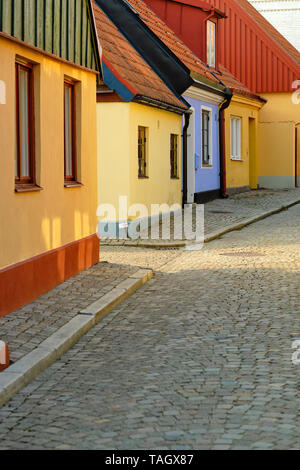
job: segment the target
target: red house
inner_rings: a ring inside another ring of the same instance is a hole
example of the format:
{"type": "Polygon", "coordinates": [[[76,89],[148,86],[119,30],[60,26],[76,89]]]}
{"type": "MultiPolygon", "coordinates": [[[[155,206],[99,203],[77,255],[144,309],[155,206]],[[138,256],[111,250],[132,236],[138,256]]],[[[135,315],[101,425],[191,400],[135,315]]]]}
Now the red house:
{"type": "Polygon", "coordinates": [[[299,87],[300,73],[300,53],[246,0],[211,0],[207,2],[199,0],[144,0],[156,12],[199,57],[221,75],[222,66],[229,71],[241,82],[254,93],[259,93],[268,101],[259,114],[258,162],[259,186],[278,188],[294,187],[300,183],[300,137],[299,133],[300,107],[296,96],[291,94],[299,87]]]}

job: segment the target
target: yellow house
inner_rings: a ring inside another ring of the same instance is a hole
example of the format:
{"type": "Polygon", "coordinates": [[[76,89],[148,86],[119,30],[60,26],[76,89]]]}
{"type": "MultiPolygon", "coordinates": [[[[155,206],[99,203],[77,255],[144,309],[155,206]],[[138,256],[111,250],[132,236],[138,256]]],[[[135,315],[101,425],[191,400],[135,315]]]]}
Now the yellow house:
{"type": "Polygon", "coordinates": [[[253,189],[257,189],[259,181],[258,178],[258,166],[259,152],[258,131],[259,115],[266,101],[259,96],[252,93],[226,70],[221,67],[222,73],[222,79],[231,89],[233,93],[230,105],[225,111],[225,134],[226,174],[226,190],[228,195],[253,189]]]}
{"type": "Polygon", "coordinates": [[[126,231],[128,222],[138,219],[146,220],[150,216],[158,216],[163,213],[172,210],[180,209],[182,203],[181,154],[182,114],[189,108],[172,93],[130,44],[100,8],[94,3],[94,11],[98,35],[103,53],[102,59],[104,82],[98,88],[97,96],[98,156],[99,208],[100,234],[115,236],[124,226],[126,231]]]}
{"type": "Polygon", "coordinates": [[[300,185],[300,106],[299,93],[278,92],[276,93],[264,93],[267,103],[259,114],[258,140],[259,144],[259,186],[267,188],[292,188],[300,185]]]}
{"type": "Polygon", "coordinates": [[[97,75],[100,71],[99,54],[90,1],[84,1],[82,11],[78,12],[75,20],[76,0],[71,0],[60,9],[53,9],[53,2],[23,2],[23,15],[14,2],[3,2],[0,12],[0,54],[1,58],[0,79],[0,157],[1,163],[0,186],[0,210],[2,222],[0,232],[0,317],[22,306],[65,280],[99,261],[99,240],[96,234],[97,182],[96,91],[97,75]],[[75,27],[79,18],[82,24],[82,30],[75,27]]]}

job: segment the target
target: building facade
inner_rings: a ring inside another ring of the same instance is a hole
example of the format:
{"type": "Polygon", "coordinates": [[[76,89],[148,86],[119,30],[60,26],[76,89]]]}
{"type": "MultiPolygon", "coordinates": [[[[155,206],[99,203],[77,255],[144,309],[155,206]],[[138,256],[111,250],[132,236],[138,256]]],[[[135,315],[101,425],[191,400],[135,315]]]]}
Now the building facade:
{"type": "Polygon", "coordinates": [[[147,222],[150,216],[155,218],[169,212],[171,208],[180,210],[182,203],[182,170],[180,158],[182,149],[181,128],[182,118],[189,106],[171,91],[121,32],[107,14],[94,2],[93,6],[99,40],[103,51],[103,82],[98,88],[97,96],[98,172],[99,198],[98,203],[99,231],[103,237],[127,236],[134,227],[134,223],[147,222]]]}
{"type": "MultiPolygon", "coordinates": [[[[268,104],[258,113],[257,156],[258,180],[259,186],[269,188],[293,188],[299,179],[298,167],[299,155],[298,144],[299,100],[293,95],[299,86],[300,70],[300,53],[246,0],[213,0],[209,3],[191,0],[146,0],[147,4],[154,9],[157,13],[200,58],[211,67],[226,84],[227,71],[244,87],[250,92],[249,96],[259,94],[268,104]],[[204,38],[204,45],[200,42],[199,37],[204,38]],[[210,22],[214,23],[212,35],[210,22]]],[[[242,140],[243,135],[240,131],[240,124],[236,121],[229,131],[231,136],[238,134],[242,140]]],[[[239,139],[234,139],[239,146],[239,139]]]]}
{"type": "Polygon", "coordinates": [[[97,178],[96,91],[97,75],[100,71],[99,51],[97,46],[91,7],[88,1],[82,1],[82,9],[75,14],[82,23],[82,30],[76,29],[74,13],[79,3],[70,1],[68,10],[64,7],[61,11],[52,10],[50,3],[22,2],[23,13],[11,2],[3,2],[0,14],[0,51],[1,59],[0,80],[2,87],[0,110],[1,171],[0,210],[3,223],[0,232],[1,255],[0,262],[0,316],[17,309],[65,280],[99,261],[99,240],[96,234],[97,178]],[[61,29],[56,30],[58,23],[61,29]],[[55,11],[55,17],[50,16],[55,11]]]}

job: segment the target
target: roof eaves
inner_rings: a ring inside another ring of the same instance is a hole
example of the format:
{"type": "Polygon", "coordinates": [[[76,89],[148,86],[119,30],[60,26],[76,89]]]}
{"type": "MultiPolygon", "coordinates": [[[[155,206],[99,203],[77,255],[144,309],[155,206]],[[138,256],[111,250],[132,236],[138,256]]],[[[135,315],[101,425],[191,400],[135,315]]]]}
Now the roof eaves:
{"type": "Polygon", "coordinates": [[[192,83],[189,70],[186,66],[153,32],[137,14],[133,12],[129,5],[122,1],[116,0],[111,0],[108,2],[105,0],[95,0],[95,2],[110,19],[123,35],[161,79],[177,97],[183,93],[192,83]]]}
{"type": "Polygon", "coordinates": [[[182,102],[182,107],[178,106],[172,105],[168,103],[141,95],[137,95],[132,101],[137,103],[144,104],[155,107],[159,108],[182,115],[188,111],[190,107],[189,103],[182,98],[181,100],[182,102]]]}
{"type": "Polygon", "coordinates": [[[176,3],[178,3],[187,5],[195,8],[200,9],[206,12],[213,12],[218,16],[221,18],[225,18],[227,17],[225,13],[221,10],[215,7],[209,3],[205,1],[201,0],[170,0],[176,3]]]}
{"type": "Polygon", "coordinates": [[[104,82],[109,88],[113,89],[124,98],[125,101],[131,101],[139,92],[125,79],[121,75],[110,62],[105,56],[102,56],[102,61],[104,66],[104,82]],[[105,73],[108,70],[110,74],[105,73]],[[120,83],[121,87],[118,86],[120,83]],[[124,94],[125,91],[125,96],[124,94]]]}

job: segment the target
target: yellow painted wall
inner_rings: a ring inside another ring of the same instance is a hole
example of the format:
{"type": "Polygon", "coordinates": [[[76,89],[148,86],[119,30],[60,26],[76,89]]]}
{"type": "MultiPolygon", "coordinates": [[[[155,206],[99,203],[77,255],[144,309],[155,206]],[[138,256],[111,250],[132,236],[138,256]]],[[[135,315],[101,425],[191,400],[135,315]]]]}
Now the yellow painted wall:
{"type": "Polygon", "coordinates": [[[130,117],[130,128],[131,150],[130,158],[131,174],[131,189],[132,187],[131,199],[132,203],[141,203],[145,204],[150,212],[151,204],[181,204],[182,199],[181,192],[182,185],[181,172],[181,150],[182,118],[180,115],[148,106],[132,103],[130,117]],[[148,179],[138,179],[138,126],[143,126],[148,128],[148,179]],[[178,155],[179,179],[171,179],[170,174],[170,134],[178,134],[178,144],[179,142],[178,155]]]}
{"type": "Polygon", "coordinates": [[[295,179],[295,124],[300,121],[300,104],[294,104],[292,101],[292,93],[271,93],[263,95],[268,101],[259,114],[259,130],[258,134],[259,150],[259,179],[268,185],[268,181],[275,187],[293,187],[295,179]]]}
{"type": "Polygon", "coordinates": [[[249,186],[254,189],[257,188],[257,133],[258,113],[263,103],[257,100],[249,99],[240,95],[234,95],[230,105],[225,112],[225,121],[226,169],[226,174],[227,188],[236,188],[245,186],[249,186]],[[236,161],[231,159],[231,117],[240,117],[242,120],[242,140],[241,161],[236,161]],[[249,119],[254,119],[252,131],[249,128],[250,124],[249,119]]]}
{"type": "Polygon", "coordinates": [[[146,206],[151,216],[151,204],[181,204],[181,147],[182,119],[180,115],[137,103],[98,103],[97,108],[98,125],[99,193],[99,204],[113,204],[116,209],[116,219],[107,214],[107,220],[123,220],[119,215],[119,196],[128,196],[128,207],[133,204],[142,204],[146,206]],[[138,126],[148,127],[148,163],[149,179],[138,179],[138,126]],[[170,133],[178,134],[179,138],[178,160],[180,175],[179,180],[172,180],[170,176],[170,133]]]}
{"type": "Polygon", "coordinates": [[[98,200],[98,204],[112,204],[116,211],[116,218],[111,214],[107,214],[106,219],[112,221],[118,220],[119,204],[119,196],[127,195],[129,202],[131,198],[130,177],[130,166],[129,162],[130,148],[130,103],[97,103],[97,126],[98,148],[98,181],[99,187],[98,200]]]}
{"type": "Polygon", "coordinates": [[[0,38],[0,54],[1,60],[0,79],[6,83],[6,105],[0,105],[0,213],[1,217],[0,240],[0,269],[32,257],[90,235],[96,233],[97,178],[96,94],[96,78],[94,73],[78,69],[69,64],[65,64],[4,38],[0,38]],[[14,181],[15,123],[15,64],[16,54],[36,64],[34,68],[35,92],[35,117],[37,184],[43,188],[41,192],[16,194],[14,181]],[[77,88],[78,107],[77,112],[82,114],[82,120],[77,123],[79,151],[78,161],[80,181],[85,185],[81,188],[64,189],[64,75],[82,82],[77,88]]]}

